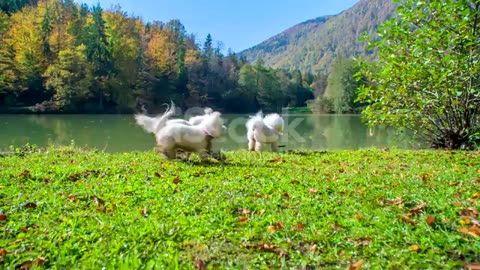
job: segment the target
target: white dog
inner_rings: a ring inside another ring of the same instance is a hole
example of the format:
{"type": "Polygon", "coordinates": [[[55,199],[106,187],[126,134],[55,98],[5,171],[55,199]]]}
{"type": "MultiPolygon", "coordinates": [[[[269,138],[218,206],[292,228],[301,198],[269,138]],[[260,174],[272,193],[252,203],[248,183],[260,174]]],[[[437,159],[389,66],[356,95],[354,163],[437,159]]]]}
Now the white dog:
{"type": "Polygon", "coordinates": [[[283,135],[284,124],[284,120],[279,114],[275,113],[269,114],[264,117],[261,111],[254,116],[250,117],[246,124],[247,129],[248,149],[251,151],[261,151],[262,146],[265,144],[270,144],[273,152],[278,152],[278,142],[281,135],[283,135]]]}
{"type": "Polygon", "coordinates": [[[177,149],[188,153],[193,152],[198,152],[203,160],[207,154],[211,154],[211,142],[214,138],[218,138],[223,134],[224,130],[223,120],[219,112],[212,112],[203,116],[203,120],[199,123],[193,126],[191,123],[181,119],[174,119],[181,121],[168,120],[174,113],[174,105],[172,101],[172,105],[163,115],[151,118],[145,115],[135,115],[136,122],[148,132],[155,134],[158,150],[168,159],[176,158],[177,149]]]}

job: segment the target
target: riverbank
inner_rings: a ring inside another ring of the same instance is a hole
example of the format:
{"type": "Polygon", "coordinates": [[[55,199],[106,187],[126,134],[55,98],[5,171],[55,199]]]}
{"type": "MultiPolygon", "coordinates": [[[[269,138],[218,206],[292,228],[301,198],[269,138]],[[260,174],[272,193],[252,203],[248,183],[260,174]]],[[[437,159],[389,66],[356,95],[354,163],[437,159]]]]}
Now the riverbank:
{"type": "Polygon", "coordinates": [[[480,152],[386,150],[372,149],[353,151],[293,152],[287,154],[235,152],[226,152],[227,161],[203,164],[196,162],[163,161],[155,151],[111,154],[102,152],[70,148],[39,149],[27,147],[3,155],[0,159],[0,263],[2,268],[38,265],[48,268],[82,268],[133,269],[140,266],[188,269],[225,268],[275,269],[305,266],[309,268],[402,268],[457,268],[472,262],[480,262],[478,216],[480,193],[480,152]]]}

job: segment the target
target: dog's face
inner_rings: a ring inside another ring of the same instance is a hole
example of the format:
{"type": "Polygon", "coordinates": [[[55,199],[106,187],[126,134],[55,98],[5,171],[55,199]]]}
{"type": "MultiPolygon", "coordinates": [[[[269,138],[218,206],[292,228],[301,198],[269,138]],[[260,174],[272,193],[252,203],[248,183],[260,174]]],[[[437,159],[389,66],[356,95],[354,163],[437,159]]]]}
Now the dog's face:
{"type": "Polygon", "coordinates": [[[221,113],[219,112],[213,112],[209,114],[208,115],[204,121],[205,125],[209,132],[213,137],[218,137],[222,136],[226,129],[224,125],[224,121],[221,117],[221,113]]]}

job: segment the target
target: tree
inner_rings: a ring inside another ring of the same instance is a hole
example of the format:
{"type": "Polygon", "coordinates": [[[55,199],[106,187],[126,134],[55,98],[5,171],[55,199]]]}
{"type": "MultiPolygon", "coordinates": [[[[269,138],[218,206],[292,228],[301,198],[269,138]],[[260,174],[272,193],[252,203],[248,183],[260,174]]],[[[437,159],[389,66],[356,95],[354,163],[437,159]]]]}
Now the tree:
{"type": "Polygon", "coordinates": [[[15,86],[15,92],[22,97],[27,105],[42,101],[45,97],[43,85],[42,75],[46,68],[46,59],[44,54],[41,30],[37,22],[39,15],[36,9],[30,6],[26,6],[22,10],[15,13],[10,17],[11,21],[11,25],[6,34],[5,41],[5,45],[9,47],[10,52],[7,57],[11,56],[11,63],[16,71],[15,86]]]}
{"type": "Polygon", "coordinates": [[[104,106],[105,89],[104,84],[110,74],[114,72],[110,53],[108,50],[108,43],[105,31],[105,22],[103,18],[103,10],[98,3],[97,6],[93,7],[92,14],[92,22],[88,25],[87,44],[86,42],[87,50],[87,58],[91,64],[95,80],[94,81],[94,90],[98,103],[98,109],[102,110],[104,106]]]}
{"type": "Polygon", "coordinates": [[[92,81],[92,77],[91,70],[87,68],[86,45],[81,45],[75,48],[60,51],[59,56],[53,64],[49,66],[44,75],[45,79],[46,88],[55,91],[54,100],[58,108],[68,111],[74,111],[79,103],[86,100],[88,96],[92,81]]]}
{"type": "Polygon", "coordinates": [[[358,69],[352,60],[341,56],[337,56],[333,64],[332,71],[328,77],[328,82],[324,98],[330,99],[333,105],[333,111],[337,113],[352,112],[358,106],[354,103],[357,96],[357,90],[362,82],[355,79],[354,75],[357,73],[358,69]]]}
{"type": "Polygon", "coordinates": [[[14,83],[14,78],[16,77],[15,70],[12,60],[13,56],[6,43],[5,42],[5,34],[9,27],[9,18],[6,13],[0,10],[0,95],[12,92],[15,88],[14,83]]]}
{"type": "Polygon", "coordinates": [[[368,106],[363,113],[370,125],[383,124],[410,129],[416,132],[434,147],[438,148],[461,149],[472,148],[480,142],[479,122],[480,96],[480,0],[433,0],[423,1],[405,0],[400,2],[400,5],[397,11],[397,17],[390,20],[381,26],[378,32],[380,40],[367,39],[371,47],[377,49],[379,54],[377,62],[372,64],[363,64],[362,71],[370,81],[368,86],[361,89],[359,100],[367,102],[368,106]]]}

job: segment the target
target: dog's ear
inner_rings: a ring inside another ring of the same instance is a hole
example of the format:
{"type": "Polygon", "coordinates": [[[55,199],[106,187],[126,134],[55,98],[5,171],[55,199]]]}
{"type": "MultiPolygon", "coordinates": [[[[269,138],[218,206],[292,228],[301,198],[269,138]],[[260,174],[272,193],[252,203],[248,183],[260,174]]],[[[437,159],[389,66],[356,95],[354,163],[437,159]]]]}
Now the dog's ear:
{"type": "Polygon", "coordinates": [[[220,117],[221,115],[221,113],[217,111],[215,111],[211,113],[213,115],[217,117],[220,117]]]}

